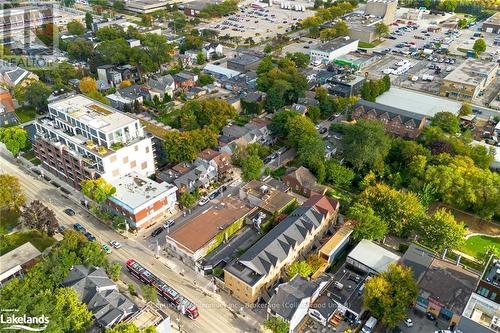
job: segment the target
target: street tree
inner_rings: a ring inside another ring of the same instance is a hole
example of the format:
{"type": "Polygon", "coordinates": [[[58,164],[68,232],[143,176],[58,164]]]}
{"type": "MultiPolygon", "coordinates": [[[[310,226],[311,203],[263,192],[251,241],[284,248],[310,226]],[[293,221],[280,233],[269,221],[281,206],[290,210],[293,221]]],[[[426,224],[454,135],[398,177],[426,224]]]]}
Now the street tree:
{"type": "Polygon", "coordinates": [[[21,213],[23,220],[23,225],[28,228],[46,232],[49,236],[53,236],[59,225],[55,213],[41,202],[37,200],[30,202],[30,205],[25,206],[21,213]]]}
{"type": "Polygon", "coordinates": [[[418,289],[417,285],[413,278],[411,269],[400,265],[390,264],[387,272],[383,272],[373,277],[365,283],[364,294],[364,304],[371,314],[380,320],[386,325],[390,327],[395,327],[398,322],[406,318],[408,307],[413,304],[417,297],[418,289]]]}
{"type": "Polygon", "coordinates": [[[473,45],[473,49],[476,54],[479,55],[484,52],[486,51],[487,45],[484,39],[480,38],[475,41],[473,45]]]}
{"type": "Polygon", "coordinates": [[[418,234],[423,244],[439,252],[443,251],[445,248],[452,249],[456,249],[463,245],[465,238],[465,227],[463,223],[456,221],[453,215],[445,209],[442,208],[436,211],[433,215],[422,218],[419,226],[419,230],[418,234]]]}
{"type": "Polygon", "coordinates": [[[158,301],[158,295],[156,290],[153,286],[149,285],[141,285],[141,289],[143,298],[147,301],[155,303],[158,301]]]}
{"type": "Polygon", "coordinates": [[[385,23],[381,22],[375,25],[375,31],[378,36],[383,37],[387,36],[389,33],[389,28],[385,23]]]}
{"type": "Polygon", "coordinates": [[[7,149],[11,152],[14,157],[18,156],[21,150],[22,150],[29,146],[27,130],[17,127],[0,127],[0,142],[4,143],[7,149]]]}
{"type": "Polygon", "coordinates": [[[100,204],[102,204],[105,200],[111,196],[116,192],[116,188],[105,180],[104,178],[100,177],[101,178],[83,180],[81,183],[81,190],[84,195],[100,204]]]}
{"type": "Polygon", "coordinates": [[[189,192],[186,191],[182,193],[179,198],[179,202],[183,208],[191,208],[196,203],[196,199],[194,195],[189,192]]]}
{"type": "Polygon", "coordinates": [[[241,167],[243,180],[246,181],[255,180],[259,178],[262,172],[262,168],[264,167],[264,164],[261,158],[257,155],[250,155],[242,161],[242,165],[241,167]]]}
{"type": "Polygon", "coordinates": [[[122,266],[118,263],[114,263],[110,265],[108,265],[107,270],[107,272],[110,277],[113,281],[117,281],[119,278],[121,272],[122,266]]]}
{"type": "Polygon", "coordinates": [[[354,220],[356,224],[355,225],[353,233],[353,238],[358,241],[363,239],[376,240],[380,240],[384,238],[388,231],[387,224],[378,216],[375,213],[371,207],[367,207],[358,203],[357,203],[350,207],[347,216],[348,218],[354,220]]]}
{"type": "Polygon", "coordinates": [[[263,326],[268,329],[273,333],[288,333],[289,331],[289,324],[282,319],[277,317],[272,316],[268,318],[268,319],[264,321],[263,326]]]}
{"type": "Polygon", "coordinates": [[[90,241],[83,243],[80,254],[82,258],[83,264],[87,267],[104,267],[108,264],[105,252],[101,249],[101,244],[96,241],[90,241]]]}
{"type": "Polygon", "coordinates": [[[26,200],[25,196],[20,185],[19,179],[17,177],[7,174],[0,174],[0,208],[6,207],[12,210],[18,210],[25,204],[26,200]]]}
{"type": "Polygon", "coordinates": [[[470,103],[466,101],[462,104],[459,114],[460,116],[464,116],[472,114],[472,108],[470,103]]]}

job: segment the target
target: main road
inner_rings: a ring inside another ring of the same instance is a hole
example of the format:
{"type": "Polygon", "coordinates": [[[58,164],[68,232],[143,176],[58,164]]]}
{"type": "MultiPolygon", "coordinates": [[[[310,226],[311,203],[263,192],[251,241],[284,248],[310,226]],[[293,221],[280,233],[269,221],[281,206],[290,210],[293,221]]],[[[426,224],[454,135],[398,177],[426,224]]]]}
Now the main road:
{"type": "MultiPolygon", "coordinates": [[[[254,332],[259,331],[259,323],[249,316],[242,317],[236,313],[241,305],[235,301],[231,306],[222,300],[227,295],[215,294],[208,288],[199,283],[194,284],[192,279],[188,278],[189,274],[173,261],[163,257],[156,258],[153,249],[143,240],[132,237],[126,238],[116,232],[96,219],[72,200],[62,194],[58,189],[26,170],[17,165],[13,159],[6,155],[5,151],[0,146],[0,173],[6,173],[16,176],[19,180],[27,201],[38,200],[42,201],[54,211],[60,224],[70,229],[74,223],[79,223],[94,235],[101,244],[113,239],[119,240],[123,247],[115,250],[108,256],[110,260],[124,264],[129,258],[134,258],[149,270],[193,302],[198,306],[200,315],[197,320],[192,321],[185,316],[182,321],[182,332],[202,332],[254,332]],[[67,208],[71,208],[76,212],[76,216],[68,216],[62,211],[67,208]]],[[[176,310],[168,309],[171,320],[174,325],[178,316],[176,310]]]]}

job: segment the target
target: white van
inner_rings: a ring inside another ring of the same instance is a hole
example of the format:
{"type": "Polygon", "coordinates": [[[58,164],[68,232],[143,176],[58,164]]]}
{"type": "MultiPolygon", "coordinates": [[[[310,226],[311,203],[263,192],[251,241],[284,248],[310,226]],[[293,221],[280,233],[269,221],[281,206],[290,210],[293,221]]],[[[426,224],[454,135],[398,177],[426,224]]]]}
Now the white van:
{"type": "Polygon", "coordinates": [[[377,323],[378,322],[376,318],[371,316],[367,321],[363,327],[361,331],[363,333],[371,333],[373,329],[377,323]]]}

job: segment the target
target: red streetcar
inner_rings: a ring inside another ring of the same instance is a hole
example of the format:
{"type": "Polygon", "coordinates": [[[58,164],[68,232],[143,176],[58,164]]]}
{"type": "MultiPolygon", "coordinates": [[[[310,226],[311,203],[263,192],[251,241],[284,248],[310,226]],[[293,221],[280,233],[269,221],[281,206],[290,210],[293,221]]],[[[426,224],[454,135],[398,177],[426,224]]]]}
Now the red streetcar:
{"type": "Polygon", "coordinates": [[[176,306],[178,310],[183,312],[187,317],[193,320],[197,319],[199,315],[197,306],[179,293],[174,289],[153,274],[143,267],[143,266],[133,259],[129,259],[127,262],[127,268],[130,273],[145,283],[152,285],[165,300],[176,306]]]}

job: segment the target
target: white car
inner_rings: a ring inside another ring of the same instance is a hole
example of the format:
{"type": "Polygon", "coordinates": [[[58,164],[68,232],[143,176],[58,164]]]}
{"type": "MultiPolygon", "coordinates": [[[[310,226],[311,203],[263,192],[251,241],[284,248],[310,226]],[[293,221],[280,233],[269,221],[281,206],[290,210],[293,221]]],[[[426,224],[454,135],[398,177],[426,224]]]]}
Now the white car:
{"type": "Polygon", "coordinates": [[[209,198],[207,197],[202,197],[199,202],[198,204],[199,206],[203,206],[209,202],[209,198]]]}
{"type": "Polygon", "coordinates": [[[118,249],[122,247],[121,243],[117,242],[119,241],[112,240],[110,241],[109,242],[109,243],[113,248],[118,249]]]}
{"type": "Polygon", "coordinates": [[[406,318],[404,322],[407,327],[412,327],[413,325],[413,323],[411,319],[410,318],[406,318]]]}

